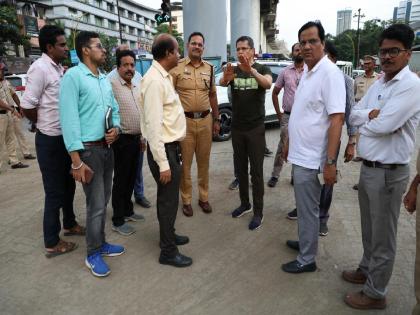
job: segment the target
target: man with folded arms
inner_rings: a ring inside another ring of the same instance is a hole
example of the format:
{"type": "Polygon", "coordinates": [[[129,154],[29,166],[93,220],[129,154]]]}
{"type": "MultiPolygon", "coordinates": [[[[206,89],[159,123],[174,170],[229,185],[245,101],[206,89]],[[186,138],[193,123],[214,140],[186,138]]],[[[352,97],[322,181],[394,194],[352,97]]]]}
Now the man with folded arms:
{"type": "Polygon", "coordinates": [[[375,82],[358,104],[354,107],[350,116],[350,123],[359,128],[360,136],[358,152],[363,159],[360,174],[358,195],[359,199],[363,249],[363,255],[357,270],[344,271],[342,275],[345,280],[352,283],[363,284],[363,289],[354,293],[348,293],[344,300],[349,306],[359,309],[382,309],[386,307],[387,286],[391,277],[395,258],[397,227],[402,197],[409,181],[409,162],[414,149],[416,130],[420,116],[420,81],[416,75],[410,71],[408,64],[411,56],[411,49],[414,38],[414,32],[409,26],[402,24],[394,24],[383,31],[379,39],[379,56],[384,76],[375,82]]]}
{"type": "Polygon", "coordinates": [[[181,151],[179,142],[184,139],[186,132],[186,123],[183,108],[173,86],[172,77],[168,72],[177,66],[179,58],[178,44],[173,36],[166,34],[160,34],[155,39],[152,46],[153,61],[151,66],[141,81],[140,105],[141,127],[144,136],[148,142],[147,154],[150,170],[157,184],[157,213],[160,231],[160,245],[161,251],[159,259],[159,263],[179,267],[186,267],[192,265],[192,259],[179,253],[177,246],[189,243],[188,237],[175,234],[175,223],[179,200],[179,189],[181,174],[181,151]]]}
{"type": "Polygon", "coordinates": [[[114,158],[110,145],[116,140],[120,131],[120,120],[118,106],[114,98],[111,85],[104,74],[99,71],[99,67],[104,64],[106,51],[103,47],[97,33],[82,31],[76,36],[76,51],[80,61],[79,65],[68,70],[63,78],[60,90],[60,121],[62,126],[64,141],[72,161],[71,168],[74,179],[82,183],[86,198],[86,231],[87,253],[85,263],[94,276],[103,277],[109,275],[110,270],[101,256],[117,256],[124,253],[124,246],[108,244],[105,240],[106,207],[111,195],[112,178],[114,158]],[[111,118],[107,117],[111,110],[111,118]],[[106,125],[110,127],[107,131],[106,125]]]}

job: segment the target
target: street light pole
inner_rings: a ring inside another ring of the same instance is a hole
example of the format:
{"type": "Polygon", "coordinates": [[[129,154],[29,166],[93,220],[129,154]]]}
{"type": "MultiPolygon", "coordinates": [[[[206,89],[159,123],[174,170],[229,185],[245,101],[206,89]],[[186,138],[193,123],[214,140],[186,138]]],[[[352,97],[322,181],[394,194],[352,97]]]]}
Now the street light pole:
{"type": "Polygon", "coordinates": [[[357,11],[359,12],[352,17],[358,17],[357,26],[357,44],[356,61],[356,69],[359,63],[360,45],[360,19],[366,16],[363,14],[361,14],[361,9],[360,7],[357,11]]]}
{"type": "Polygon", "coordinates": [[[120,43],[121,45],[123,40],[122,34],[122,30],[120,14],[119,5],[119,0],[116,0],[117,12],[119,27],[120,43]]]}

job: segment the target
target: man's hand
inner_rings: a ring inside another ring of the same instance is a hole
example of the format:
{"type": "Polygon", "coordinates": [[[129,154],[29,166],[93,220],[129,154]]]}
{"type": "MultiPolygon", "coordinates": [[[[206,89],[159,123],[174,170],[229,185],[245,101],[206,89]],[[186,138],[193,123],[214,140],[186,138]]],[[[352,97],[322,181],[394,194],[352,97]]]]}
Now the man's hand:
{"type": "Polygon", "coordinates": [[[171,171],[169,168],[168,170],[161,172],[160,173],[160,182],[164,185],[165,185],[171,181],[171,171]]]}
{"type": "Polygon", "coordinates": [[[117,128],[111,128],[110,130],[106,132],[105,137],[106,143],[109,145],[113,143],[118,137],[118,132],[117,128]]]}
{"type": "Polygon", "coordinates": [[[238,66],[243,72],[247,73],[251,73],[252,68],[251,65],[250,59],[243,55],[239,55],[238,58],[239,62],[238,66]]]}
{"type": "Polygon", "coordinates": [[[12,116],[13,115],[18,118],[21,119],[22,117],[21,113],[17,110],[15,110],[12,112],[12,116]]]}
{"type": "Polygon", "coordinates": [[[336,170],[336,165],[334,164],[325,164],[323,171],[324,181],[325,185],[334,185],[336,181],[336,175],[337,177],[336,170]]]}
{"type": "Polygon", "coordinates": [[[344,155],[344,162],[346,163],[350,161],[354,158],[355,152],[355,144],[349,142],[346,147],[344,155]]]}
{"type": "Polygon", "coordinates": [[[147,148],[147,145],[145,140],[144,138],[140,140],[140,148],[141,152],[145,152],[147,148]]]}
{"type": "Polygon", "coordinates": [[[403,202],[406,209],[409,213],[412,213],[417,210],[416,209],[417,191],[416,187],[412,188],[411,186],[408,192],[404,197],[403,202]]]}
{"type": "Polygon", "coordinates": [[[277,117],[280,124],[282,119],[283,114],[284,113],[279,112],[281,113],[277,113],[277,117]]]}
{"type": "Polygon", "coordinates": [[[84,162],[80,169],[75,170],[73,169],[72,168],[72,173],[73,177],[75,180],[84,184],[87,183],[86,173],[88,172],[93,173],[93,172],[89,166],[86,164],[84,162]]]}
{"type": "Polygon", "coordinates": [[[214,121],[213,126],[213,136],[217,136],[219,134],[220,130],[220,123],[218,121],[214,121]]]}
{"type": "Polygon", "coordinates": [[[380,112],[380,110],[378,109],[373,109],[369,114],[368,116],[370,120],[374,119],[374,118],[378,117],[378,116],[380,112]]]}
{"type": "Polygon", "coordinates": [[[223,72],[223,77],[222,79],[225,84],[227,84],[231,81],[234,80],[234,68],[231,63],[228,63],[226,66],[226,67],[223,72]]]}

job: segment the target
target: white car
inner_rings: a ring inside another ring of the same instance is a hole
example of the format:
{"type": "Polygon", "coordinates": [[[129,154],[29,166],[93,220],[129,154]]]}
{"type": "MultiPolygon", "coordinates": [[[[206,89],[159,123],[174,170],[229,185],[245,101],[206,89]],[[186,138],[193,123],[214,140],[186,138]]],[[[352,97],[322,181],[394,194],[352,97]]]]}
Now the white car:
{"type": "MultiPolygon", "coordinates": [[[[214,137],[214,141],[225,141],[231,138],[231,129],[232,107],[230,100],[228,87],[219,86],[219,81],[223,75],[223,71],[215,75],[217,94],[221,123],[220,134],[214,137]]],[[[257,60],[255,62],[268,66],[272,72],[273,82],[271,88],[266,91],[265,106],[265,123],[277,122],[277,117],[272,100],[272,93],[274,85],[280,71],[292,63],[291,61],[273,61],[257,60]]],[[[283,89],[279,92],[279,104],[282,105],[283,89]]]]}
{"type": "Polygon", "coordinates": [[[19,99],[22,99],[25,89],[27,81],[27,74],[12,74],[14,75],[9,75],[5,76],[5,79],[8,80],[15,89],[17,96],[18,94],[19,99]]]}

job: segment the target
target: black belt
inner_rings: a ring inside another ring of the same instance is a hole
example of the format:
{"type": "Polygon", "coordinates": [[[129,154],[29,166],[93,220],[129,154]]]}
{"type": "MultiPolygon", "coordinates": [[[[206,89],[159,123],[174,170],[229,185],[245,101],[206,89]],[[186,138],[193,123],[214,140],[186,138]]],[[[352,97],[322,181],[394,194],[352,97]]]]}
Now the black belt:
{"type": "Polygon", "coordinates": [[[373,161],[363,160],[363,164],[368,167],[374,168],[378,168],[387,169],[393,170],[400,166],[405,166],[408,164],[385,164],[375,161],[373,161]]]}
{"type": "Polygon", "coordinates": [[[122,136],[124,137],[131,138],[136,140],[141,138],[141,134],[121,134],[120,137],[122,136]]]}
{"type": "Polygon", "coordinates": [[[186,117],[193,119],[205,118],[210,112],[210,110],[205,110],[207,111],[199,112],[184,112],[186,117]]]}
{"type": "Polygon", "coordinates": [[[96,141],[93,141],[83,142],[83,145],[86,146],[108,146],[108,144],[106,142],[104,138],[96,141]]]}
{"type": "Polygon", "coordinates": [[[180,142],[178,141],[173,141],[175,142],[165,143],[165,147],[178,147],[180,142]]]}
{"type": "Polygon", "coordinates": [[[284,111],[284,114],[290,115],[291,113],[292,112],[284,111]]]}
{"type": "Polygon", "coordinates": [[[0,114],[7,114],[7,110],[0,110],[0,114]]]}

